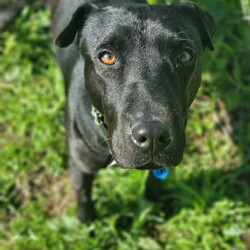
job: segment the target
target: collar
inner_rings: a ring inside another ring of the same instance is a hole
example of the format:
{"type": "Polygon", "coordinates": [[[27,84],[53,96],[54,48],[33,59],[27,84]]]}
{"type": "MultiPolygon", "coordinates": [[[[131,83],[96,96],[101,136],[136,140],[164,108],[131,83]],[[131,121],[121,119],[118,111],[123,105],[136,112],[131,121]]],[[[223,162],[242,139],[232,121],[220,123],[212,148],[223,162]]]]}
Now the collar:
{"type": "Polygon", "coordinates": [[[170,168],[168,167],[167,166],[165,170],[157,169],[153,170],[153,175],[154,173],[155,178],[160,179],[164,179],[168,177],[170,172],[170,168]]]}

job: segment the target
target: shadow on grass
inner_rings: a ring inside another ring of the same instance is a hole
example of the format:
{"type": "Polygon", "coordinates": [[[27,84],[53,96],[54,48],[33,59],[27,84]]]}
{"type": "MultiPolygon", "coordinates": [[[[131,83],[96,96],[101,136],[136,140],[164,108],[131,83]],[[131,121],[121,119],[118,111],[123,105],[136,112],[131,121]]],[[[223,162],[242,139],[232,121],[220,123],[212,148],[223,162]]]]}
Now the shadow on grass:
{"type": "Polygon", "coordinates": [[[250,187],[249,183],[250,179],[250,169],[247,165],[238,168],[234,170],[225,172],[220,170],[203,171],[200,173],[184,181],[173,178],[166,186],[164,193],[161,198],[163,206],[163,210],[168,218],[180,212],[181,209],[186,208],[191,208],[198,207],[203,210],[206,210],[213,206],[214,203],[225,198],[236,201],[245,203],[250,204],[250,187]]]}

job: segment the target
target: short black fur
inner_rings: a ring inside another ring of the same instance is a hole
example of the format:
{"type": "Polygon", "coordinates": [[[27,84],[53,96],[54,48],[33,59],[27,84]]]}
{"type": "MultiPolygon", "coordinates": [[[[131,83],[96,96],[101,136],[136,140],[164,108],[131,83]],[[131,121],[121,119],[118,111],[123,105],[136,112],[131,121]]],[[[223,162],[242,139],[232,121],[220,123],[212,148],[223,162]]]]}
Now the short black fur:
{"type": "MultiPolygon", "coordinates": [[[[205,46],[213,50],[211,38],[215,31],[215,24],[211,15],[190,2],[183,2],[177,5],[150,6],[144,1],[123,1],[122,5],[118,1],[86,1],[76,0],[72,1],[60,0],[53,11],[53,31],[57,46],[57,56],[65,81],[67,98],[66,119],[67,139],[70,159],[69,163],[78,198],[79,218],[83,221],[91,221],[94,217],[94,208],[91,198],[91,187],[94,175],[97,170],[108,165],[113,158],[121,167],[129,169],[152,169],[177,166],[181,161],[185,145],[185,131],[188,110],[199,88],[201,79],[201,57],[205,46]],[[108,65],[102,62],[102,56],[108,53],[115,58],[115,63],[108,65]],[[96,123],[96,113],[93,109],[98,110],[99,116],[103,119],[103,123],[96,123]]],[[[153,199],[158,190],[158,186],[151,172],[146,185],[146,196],[153,199]]]]}

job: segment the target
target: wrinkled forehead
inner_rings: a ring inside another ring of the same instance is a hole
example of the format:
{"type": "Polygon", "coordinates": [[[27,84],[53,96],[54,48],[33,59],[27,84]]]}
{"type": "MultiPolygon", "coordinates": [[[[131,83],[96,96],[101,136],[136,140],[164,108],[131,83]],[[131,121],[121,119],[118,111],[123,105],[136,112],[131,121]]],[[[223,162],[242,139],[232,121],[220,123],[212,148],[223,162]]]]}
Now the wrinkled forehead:
{"type": "Polygon", "coordinates": [[[140,6],[136,7],[108,7],[98,10],[89,17],[84,28],[83,27],[82,36],[83,40],[89,45],[88,49],[90,53],[95,49],[103,45],[115,47],[122,44],[129,43],[128,45],[132,47],[142,42],[147,43],[177,43],[183,40],[189,41],[192,45],[197,42],[193,39],[189,39],[189,37],[195,38],[194,31],[195,28],[188,21],[181,18],[175,10],[170,7],[156,6],[140,6]]]}

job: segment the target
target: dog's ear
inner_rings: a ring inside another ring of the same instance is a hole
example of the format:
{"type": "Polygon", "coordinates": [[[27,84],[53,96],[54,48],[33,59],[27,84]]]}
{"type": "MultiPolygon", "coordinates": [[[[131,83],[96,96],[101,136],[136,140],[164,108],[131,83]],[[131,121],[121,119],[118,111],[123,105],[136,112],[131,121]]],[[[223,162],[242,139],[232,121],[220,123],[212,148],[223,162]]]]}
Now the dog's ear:
{"type": "Polygon", "coordinates": [[[198,23],[200,26],[202,34],[202,38],[204,45],[208,47],[210,50],[214,50],[213,44],[211,39],[215,32],[216,28],[215,20],[214,19],[210,13],[206,11],[199,8],[198,6],[191,2],[185,1],[181,1],[181,5],[189,9],[193,13],[196,18],[198,23]]]}
{"type": "Polygon", "coordinates": [[[90,13],[95,9],[99,9],[98,8],[96,5],[90,4],[83,4],[77,9],[73,15],[71,20],[64,30],[63,30],[57,38],[55,42],[56,45],[63,48],[69,46],[74,40],[77,33],[83,26],[90,13]]]}

